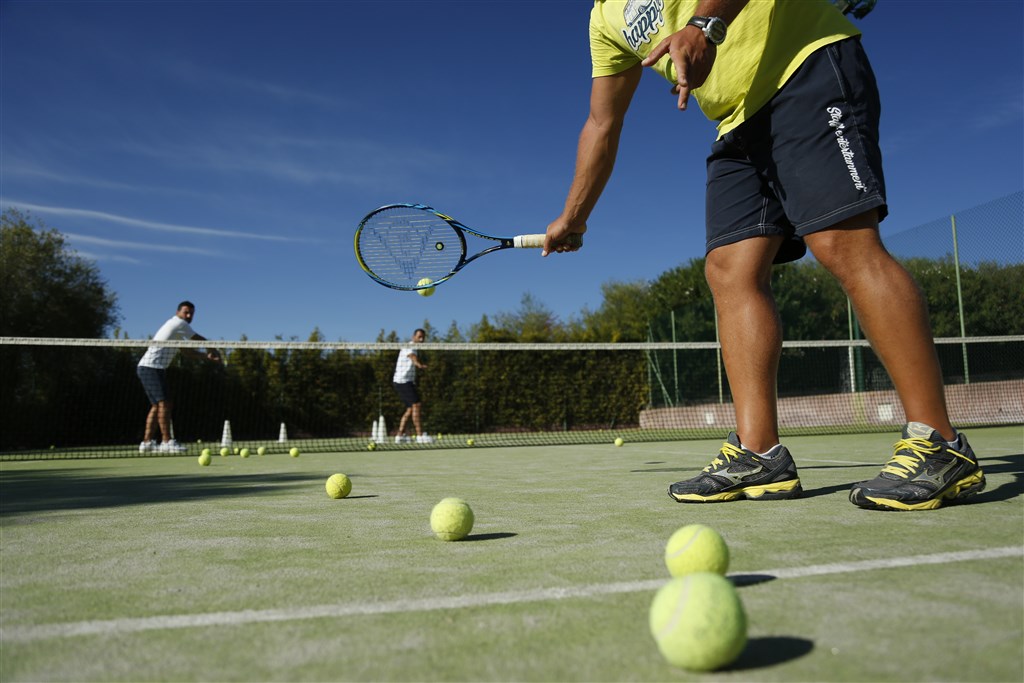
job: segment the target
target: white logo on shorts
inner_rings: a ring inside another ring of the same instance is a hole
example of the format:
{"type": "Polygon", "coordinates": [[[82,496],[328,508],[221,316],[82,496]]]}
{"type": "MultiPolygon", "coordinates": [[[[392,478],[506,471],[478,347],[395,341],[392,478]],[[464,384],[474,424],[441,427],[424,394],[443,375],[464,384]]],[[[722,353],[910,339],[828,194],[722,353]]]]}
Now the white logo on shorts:
{"type": "Polygon", "coordinates": [[[838,146],[842,155],[856,189],[866,191],[867,189],[860,177],[859,173],[854,162],[855,153],[852,149],[849,141],[844,134],[845,126],[842,122],[843,112],[839,107],[830,107],[825,110],[830,115],[829,126],[834,129],[838,146]]]}

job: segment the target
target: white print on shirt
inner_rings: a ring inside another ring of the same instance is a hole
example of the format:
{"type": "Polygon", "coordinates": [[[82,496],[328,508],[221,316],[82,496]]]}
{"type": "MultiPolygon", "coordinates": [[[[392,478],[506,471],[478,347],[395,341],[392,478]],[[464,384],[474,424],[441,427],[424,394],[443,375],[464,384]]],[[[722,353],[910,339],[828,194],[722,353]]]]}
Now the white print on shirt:
{"type": "Polygon", "coordinates": [[[838,107],[830,107],[825,110],[830,116],[829,126],[834,129],[836,140],[852,180],[855,188],[862,191],[868,190],[861,179],[858,171],[854,162],[855,153],[852,149],[849,141],[844,134],[845,126],[842,122],[843,114],[842,110],[838,107]]]}
{"type": "Polygon", "coordinates": [[[637,51],[641,44],[651,42],[651,36],[658,32],[660,26],[665,26],[665,19],[662,11],[664,7],[664,0],[628,0],[625,5],[623,14],[626,27],[622,32],[623,36],[632,50],[637,51]]]}

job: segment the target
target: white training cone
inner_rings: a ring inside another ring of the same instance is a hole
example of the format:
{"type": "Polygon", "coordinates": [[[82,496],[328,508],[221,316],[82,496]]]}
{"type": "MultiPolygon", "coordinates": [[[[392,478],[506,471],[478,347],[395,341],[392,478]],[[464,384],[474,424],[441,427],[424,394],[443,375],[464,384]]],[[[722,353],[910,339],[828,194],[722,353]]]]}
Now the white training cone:
{"type": "Polygon", "coordinates": [[[378,442],[378,421],[373,419],[371,430],[370,440],[374,442],[378,442]]]}
{"type": "Polygon", "coordinates": [[[279,439],[278,438],[279,443],[284,443],[288,441],[287,430],[284,422],[282,422],[280,426],[279,439]]]}
{"type": "Polygon", "coordinates": [[[385,443],[387,439],[387,429],[385,419],[383,415],[380,415],[377,422],[378,427],[376,428],[378,429],[376,437],[376,441],[381,444],[385,443]]]}
{"type": "Polygon", "coordinates": [[[225,420],[223,430],[221,444],[222,447],[230,447],[232,444],[232,437],[230,424],[230,420],[225,420]]]}

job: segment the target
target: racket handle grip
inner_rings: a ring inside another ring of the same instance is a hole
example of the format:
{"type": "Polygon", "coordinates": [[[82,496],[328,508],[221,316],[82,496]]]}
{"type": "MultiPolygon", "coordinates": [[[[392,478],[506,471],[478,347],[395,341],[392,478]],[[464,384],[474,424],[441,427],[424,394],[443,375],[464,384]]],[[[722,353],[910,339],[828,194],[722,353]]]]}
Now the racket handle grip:
{"type": "MultiPolygon", "coordinates": [[[[526,234],[522,235],[518,235],[513,238],[513,246],[516,248],[542,248],[544,244],[545,234],[526,234]]],[[[582,245],[582,236],[578,234],[571,234],[568,240],[570,244],[577,247],[582,245]]]]}

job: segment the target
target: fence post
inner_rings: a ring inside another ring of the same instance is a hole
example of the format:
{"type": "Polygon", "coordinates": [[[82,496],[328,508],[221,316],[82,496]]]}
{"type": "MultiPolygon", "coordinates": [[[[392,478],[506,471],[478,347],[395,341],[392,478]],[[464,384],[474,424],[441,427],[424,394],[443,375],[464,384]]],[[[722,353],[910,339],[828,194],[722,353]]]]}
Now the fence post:
{"type": "MultiPolygon", "coordinates": [[[[966,339],[962,289],[961,282],[958,242],[955,213],[951,217],[954,260],[958,306],[961,339],[966,339]]],[[[965,384],[970,384],[967,348],[965,340],[962,344],[964,379],[965,384]]]]}

